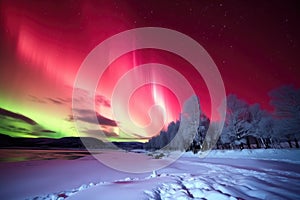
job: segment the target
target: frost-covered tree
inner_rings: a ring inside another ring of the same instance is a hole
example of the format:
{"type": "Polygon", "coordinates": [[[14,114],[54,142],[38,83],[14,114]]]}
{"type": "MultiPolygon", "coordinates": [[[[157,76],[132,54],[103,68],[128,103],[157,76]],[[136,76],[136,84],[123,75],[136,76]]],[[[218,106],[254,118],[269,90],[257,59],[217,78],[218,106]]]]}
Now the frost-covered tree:
{"type": "Polygon", "coordinates": [[[253,136],[256,138],[257,145],[258,149],[262,145],[263,148],[267,148],[274,147],[275,144],[279,143],[280,137],[275,131],[275,122],[271,115],[264,111],[261,111],[260,120],[255,123],[254,126],[253,136]]]}
{"type": "Polygon", "coordinates": [[[199,125],[200,111],[199,101],[197,97],[195,96],[191,96],[184,104],[183,109],[183,113],[181,113],[180,121],[180,125],[177,133],[173,140],[172,140],[166,148],[168,149],[184,151],[187,150],[195,137],[199,125]]]}
{"type": "Polygon", "coordinates": [[[268,146],[272,143],[273,131],[273,125],[272,127],[273,120],[271,116],[266,111],[262,110],[259,104],[254,104],[249,106],[248,111],[248,121],[251,125],[246,137],[247,141],[247,144],[249,148],[251,147],[250,140],[250,138],[254,138],[256,143],[256,147],[260,149],[261,145],[265,148],[269,148],[271,146],[268,146]]]}
{"type": "Polygon", "coordinates": [[[269,113],[261,109],[259,104],[248,105],[245,101],[239,99],[234,95],[229,95],[227,99],[227,111],[226,115],[225,124],[220,138],[220,142],[225,146],[230,146],[231,148],[238,147],[243,149],[246,143],[248,148],[251,148],[251,144],[255,141],[257,149],[258,148],[262,147],[266,148],[270,148],[275,143],[279,141],[280,137],[276,133],[274,129],[274,120],[269,113]]]}
{"type": "Polygon", "coordinates": [[[197,129],[197,132],[190,146],[190,150],[191,150],[195,153],[196,153],[201,149],[206,136],[206,134],[210,124],[210,120],[206,115],[202,113],[200,116],[199,125],[197,129]]]}
{"type": "Polygon", "coordinates": [[[166,131],[161,131],[160,134],[150,139],[145,145],[145,149],[160,149],[162,148],[170,150],[179,150],[183,151],[187,150],[191,143],[197,132],[197,129],[199,125],[199,121],[200,111],[198,98],[195,96],[190,97],[185,103],[183,107],[183,113],[181,113],[180,121],[170,123],[166,131]]]}
{"type": "Polygon", "coordinates": [[[212,145],[217,145],[214,147],[218,148],[219,148],[220,143],[219,136],[220,131],[221,133],[220,127],[221,129],[219,122],[218,122],[214,121],[216,122],[212,122],[208,125],[210,126],[209,129],[207,127],[205,139],[203,142],[202,146],[202,150],[205,151],[205,150],[213,148],[214,146],[212,145]]]}
{"type": "Polygon", "coordinates": [[[229,143],[232,146],[238,146],[242,149],[246,143],[246,137],[250,134],[252,127],[252,123],[251,125],[249,118],[250,120],[249,106],[245,101],[238,99],[236,95],[229,95],[227,98],[227,108],[225,122],[221,137],[221,139],[222,143],[227,144],[229,143]]]}
{"type": "Polygon", "coordinates": [[[290,147],[292,147],[292,140],[294,140],[296,147],[299,148],[298,142],[300,138],[300,89],[297,89],[290,85],[288,86],[283,86],[274,90],[272,90],[269,94],[271,98],[271,105],[275,108],[274,112],[274,116],[275,116],[277,121],[276,126],[276,131],[280,133],[282,137],[286,139],[289,143],[290,147]]]}

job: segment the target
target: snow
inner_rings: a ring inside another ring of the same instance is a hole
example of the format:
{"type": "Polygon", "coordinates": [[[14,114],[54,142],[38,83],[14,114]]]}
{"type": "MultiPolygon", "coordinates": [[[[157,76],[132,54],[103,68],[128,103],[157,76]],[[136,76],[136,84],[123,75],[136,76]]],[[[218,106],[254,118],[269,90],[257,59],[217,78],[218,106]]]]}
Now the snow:
{"type": "MultiPolygon", "coordinates": [[[[8,163],[0,163],[1,178],[0,183],[0,199],[27,199],[31,200],[50,199],[65,199],[69,200],[88,199],[175,199],[216,199],[220,200],[249,199],[300,199],[300,161],[299,150],[276,149],[278,150],[212,151],[204,160],[198,157],[202,155],[194,155],[190,153],[186,153],[175,162],[163,168],[146,172],[142,169],[138,170],[144,173],[132,173],[116,170],[101,163],[91,155],[75,160],[60,160],[28,161],[8,163]]],[[[131,153],[119,151],[101,153],[97,156],[119,160],[119,165],[124,165],[126,170],[131,165],[135,165],[141,162],[164,166],[168,158],[155,159],[142,153],[131,153]],[[129,163],[125,163],[124,157],[130,157],[129,163]]]]}
{"type": "MultiPolygon", "coordinates": [[[[282,161],[287,162],[296,163],[300,164],[300,150],[298,149],[292,149],[294,150],[288,149],[252,149],[254,150],[249,149],[248,149],[241,150],[219,150],[211,151],[207,157],[210,158],[228,158],[241,159],[239,158],[254,159],[267,160],[282,161]]],[[[193,157],[196,155],[191,155],[192,153],[190,152],[185,154],[184,153],[184,157],[189,155],[193,157]]]]}

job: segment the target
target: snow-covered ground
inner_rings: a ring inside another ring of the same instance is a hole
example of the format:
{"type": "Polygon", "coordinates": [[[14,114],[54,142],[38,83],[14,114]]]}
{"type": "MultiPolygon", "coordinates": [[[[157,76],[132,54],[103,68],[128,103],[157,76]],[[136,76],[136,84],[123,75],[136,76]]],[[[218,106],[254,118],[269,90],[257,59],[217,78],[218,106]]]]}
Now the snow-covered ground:
{"type": "MultiPolygon", "coordinates": [[[[190,153],[186,153],[175,162],[168,166],[154,172],[144,173],[128,173],[115,170],[102,164],[92,156],[88,156],[75,160],[48,160],[0,163],[1,176],[0,181],[0,199],[10,200],[17,199],[66,199],[70,200],[85,199],[103,199],[107,200],[112,199],[212,199],[216,200],[229,199],[300,199],[300,150],[285,150],[254,150],[232,151],[212,151],[204,160],[190,153]]],[[[148,163],[152,158],[144,154],[118,151],[116,152],[102,152],[97,156],[110,157],[119,162],[120,166],[133,165],[142,162],[148,163]],[[123,157],[131,157],[131,163],[123,163],[123,157]]],[[[168,157],[160,159],[153,159],[156,165],[160,164],[164,165],[168,157]]]]}

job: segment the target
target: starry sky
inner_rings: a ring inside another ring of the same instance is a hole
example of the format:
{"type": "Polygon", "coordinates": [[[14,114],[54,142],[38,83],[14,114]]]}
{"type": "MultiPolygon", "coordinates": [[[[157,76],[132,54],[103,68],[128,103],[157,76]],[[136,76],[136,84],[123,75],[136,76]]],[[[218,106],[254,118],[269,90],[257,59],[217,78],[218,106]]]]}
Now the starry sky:
{"type": "MultiPolygon", "coordinates": [[[[162,27],[178,31],[187,35],[195,40],[205,48],[217,66],[222,76],[227,94],[236,94],[249,103],[259,103],[262,108],[271,112],[272,108],[269,104],[268,91],[288,83],[300,88],[299,47],[299,4],[295,1],[137,1],[133,0],[113,1],[88,1],[66,0],[57,2],[48,0],[42,1],[35,0],[31,1],[0,1],[0,108],[1,132],[16,137],[50,137],[57,138],[67,136],[97,136],[97,129],[87,129],[79,133],[75,130],[72,112],[72,92],[76,75],[82,63],[91,50],[107,38],[123,31],[141,27],[162,27]]],[[[211,102],[207,87],[202,78],[186,60],[169,52],[155,49],[145,49],[131,52],[123,55],[111,64],[101,78],[95,96],[95,111],[101,128],[109,139],[119,141],[137,140],[141,141],[151,136],[126,133],[118,128],[118,122],[115,121],[111,106],[111,97],[114,86],[124,73],[136,66],[151,62],[161,63],[174,68],[189,81],[200,100],[201,108],[206,115],[211,116],[211,102]]],[[[179,118],[180,106],[174,94],[167,87],[146,85],[134,92],[129,108],[133,121],[143,126],[149,123],[148,109],[154,104],[159,104],[166,109],[166,124],[179,118]]],[[[91,111],[83,110],[79,120],[90,122],[91,111]]],[[[84,101],[86,95],[83,90],[82,96],[84,101]]]]}

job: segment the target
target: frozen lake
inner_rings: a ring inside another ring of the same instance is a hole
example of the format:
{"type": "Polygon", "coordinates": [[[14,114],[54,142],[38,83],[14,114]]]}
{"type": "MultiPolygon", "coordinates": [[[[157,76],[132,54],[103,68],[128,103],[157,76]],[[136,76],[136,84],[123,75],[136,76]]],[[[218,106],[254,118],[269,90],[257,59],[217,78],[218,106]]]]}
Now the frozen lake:
{"type": "Polygon", "coordinates": [[[68,160],[78,159],[78,158],[86,156],[91,154],[87,151],[81,150],[41,150],[33,149],[35,150],[29,149],[0,149],[0,162],[18,162],[23,161],[44,160],[53,160],[57,159],[68,160]]]}

